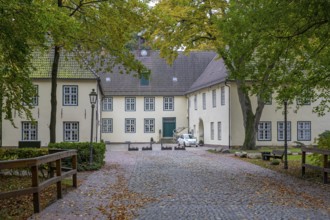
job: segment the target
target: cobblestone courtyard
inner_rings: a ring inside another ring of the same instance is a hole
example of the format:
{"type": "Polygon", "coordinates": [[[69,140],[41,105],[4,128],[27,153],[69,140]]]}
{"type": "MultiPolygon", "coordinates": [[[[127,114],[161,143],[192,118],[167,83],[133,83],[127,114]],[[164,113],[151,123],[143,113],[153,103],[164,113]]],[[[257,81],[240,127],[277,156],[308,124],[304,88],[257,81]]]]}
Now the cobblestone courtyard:
{"type": "Polygon", "coordinates": [[[176,150],[168,151],[161,151],[159,146],[155,146],[153,151],[128,151],[124,145],[107,147],[106,164],[102,170],[92,173],[77,190],[72,191],[63,198],[45,209],[39,214],[34,215],[31,219],[146,219],[154,220],[165,219],[330,219],[330,185],[317,184],[289,177],[245,162],[228,155],[212,154],[206,151],[207,147],[197,148],[189,148],[185,151],[176,150]]]}

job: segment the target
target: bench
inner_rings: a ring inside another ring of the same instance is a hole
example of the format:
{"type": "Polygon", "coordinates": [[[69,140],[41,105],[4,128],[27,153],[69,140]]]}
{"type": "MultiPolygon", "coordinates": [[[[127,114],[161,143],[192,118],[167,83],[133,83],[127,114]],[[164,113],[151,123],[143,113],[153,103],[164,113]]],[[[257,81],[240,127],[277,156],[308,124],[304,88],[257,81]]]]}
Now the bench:
{"type": "Polygon", "coordinates": [[[21,148],[40,148],[41,146],[41,141],[19,141],[18,143],[18,147],[21,148]]]}
{"type": "Polygon", "coordinates": [[[267,153],[263,152],[262,155],[262,156],[265,160],[269,160],[271,158],[277,159],[281,159],[283,162],[283,159],[285,151],[283,150],[274,150],[270,153],[271,152],[267,153]]]}

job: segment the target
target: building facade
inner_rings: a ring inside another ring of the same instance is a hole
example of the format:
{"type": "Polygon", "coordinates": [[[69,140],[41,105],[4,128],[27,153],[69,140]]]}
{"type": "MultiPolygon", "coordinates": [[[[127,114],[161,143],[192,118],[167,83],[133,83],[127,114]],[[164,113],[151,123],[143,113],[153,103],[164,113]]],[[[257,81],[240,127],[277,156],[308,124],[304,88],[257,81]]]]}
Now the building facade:
{"type": "MultiPolygon", "coordinates": [[[[239,146],[243,144],[244,138],[244,130],[242,113],[238,97],[236,84],[228,79],[228,73],[222,60],[213,52],[193,52],[188,55],[180,54],[171,66],[165,60],[160,57],[158,51],[148,51],[142,55],[137,54],[137,58],[151,71],[150,77],[140,77],[133,73],[127,73],[121,74],[120,66],[116,66],[111,73],[94,74],[93,70],[77,63],[73,57],[68,56],[60,61],[60,66],[57,89],[57,120],[56,141],[83,142],[90,140],[91,126],[91,105],[89,99],[89,93],[94,89],[98,94],[93,129],[93,141],[103,141],[113,143],[123,143],[127,141],[142,143],[152,140],[158,142],[164,139],[175,139],[178,132],[185,133],[190,132],[202,143],[209,145],[226,146],[239,146]]],[[[10,122],[3,120],[2,125],[2,146],[17,146],[19,141],[41,141],[41,146],[47,146],[49,142],[50,102],[51,83],[50,72],[52,53],[47,57],[38,57],[37,69],[31,76],[38,92],[38,97],[34,97],[34,107],[32,111],[35,123],[30,122],[13,112],[16,128],[12,126],[10,122]]],[[[294,145],[296,140],[307,145],[314,144],[318,135],[324,131],[329,130],[330,114],[320,117],[311,111],[317,103],[301,103],[297,102],[289,105],[288,112],[288,135],[289,145],[294,145]]],[[[284,146],[284,120],[283,109],[279,108],[275,101],[269,100],[264,108],[258,128],[257,135],[257,146],[284,146]]],[[[256,105],[256,99],[251,97],[254,110],[256,105]]]]}

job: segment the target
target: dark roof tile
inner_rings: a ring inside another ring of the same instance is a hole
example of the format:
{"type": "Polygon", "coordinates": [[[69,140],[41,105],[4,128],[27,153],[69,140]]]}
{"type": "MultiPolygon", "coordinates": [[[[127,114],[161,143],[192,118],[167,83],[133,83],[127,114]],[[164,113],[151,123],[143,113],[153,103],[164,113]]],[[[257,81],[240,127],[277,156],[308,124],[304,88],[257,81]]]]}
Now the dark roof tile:
{"type": "Polygon", "coordinates": [[[120,74],[118,66],[113,69],[112,73],[100,74],[103,90],[104,88],[105,95],[136,95],[134,96],[143,95],[184,95],[186,92],[201,74],[216,55],[214,52],[191,52],[188,57],[181,52],[172,65],[168,65],[164,59],[160,57],[158,51],[150,51],[149,56],[145,57],[137,57],[151,72],[149,84],[148,86],[140,86],[140,78],[133,77],[134,73],[128,74],[120,74]],[[176,77],[177,81],[173,81],[173,77],[176,77]],[[111,80],[107,82],[106,78],[110,78],[111,80]]]}

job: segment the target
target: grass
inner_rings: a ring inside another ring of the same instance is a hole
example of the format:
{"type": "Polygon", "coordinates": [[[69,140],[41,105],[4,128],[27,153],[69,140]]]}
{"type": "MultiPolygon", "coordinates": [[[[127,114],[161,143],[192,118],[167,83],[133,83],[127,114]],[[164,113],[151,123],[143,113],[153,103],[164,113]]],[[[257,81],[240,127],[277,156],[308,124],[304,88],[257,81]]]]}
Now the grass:
{"type": "MultiPolygon", "coordinates": [[[[33,214],[33,203],[32,194],[6,199],[0,199],[0,219],[26,219],[33,214]]],[[[1,175],[0,176],[0,192],[5,192],[17,190],[27,188],[31,186],[31,177],[27,176],[2,175],[1,175]]],[[[41,204],[41,210],[57,200],[56,184],[52,184],[41,192],[40,198],[41,204]]],[[[62,191],[63,195],[75,188],[72,187],[72,178],[62,180],[62,191]]]]}
{"type": "MultiPolygon", "coordinates": [[[[285,162],[278,159],[276,159],[280,161],[279,165],[271,165],[272,158],[268,161],[263,161],[265,160],[259,159],[241,158],[233,156],[234,157],[241,160],[260,166],[271,170],[298,178],[302,179],[301,172],[302,168],[301,167],[301,155],[288,155],[288,169],[284,169],[284,163],[285,162]]],[[[322,175],[321,172],[309,169],[306,169],[306,172],[304,178],[306,180],[316,182],[323,183],[322,175]]],[[[262,152],[267,151],[271,152],[275,148],[264,147],[256,150],[250,150],[244,152],[251,153],[258,153],[262,152]]],[[[302,151],[298,148],[292,148],[288,149],[288,150],[295,153],[301,152],[302,151]]],[[[306,158],[306,162],[307,164],[311,164],[310,158],[308,155],[306,158]]],[[[239,152],[242,150],[231,150],[231,153],[239,152]]],[[[214,153],[220,153],[214,150],[209,150],[209,152],[214,153]]]]}

